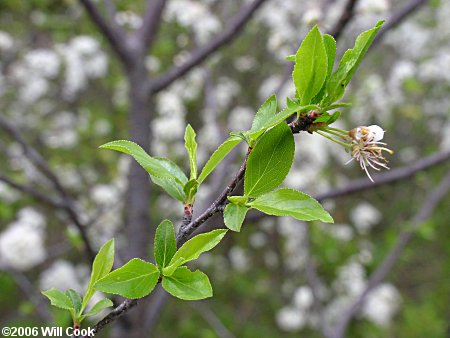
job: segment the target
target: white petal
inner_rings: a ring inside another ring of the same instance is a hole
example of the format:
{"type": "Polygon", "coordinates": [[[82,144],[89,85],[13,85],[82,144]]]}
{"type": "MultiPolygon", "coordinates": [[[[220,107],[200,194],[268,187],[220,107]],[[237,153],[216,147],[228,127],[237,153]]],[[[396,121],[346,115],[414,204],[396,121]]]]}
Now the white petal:
{"type": "Polygon", "coordinates": [[[382,140],[384,136],[384,131],[380,126],[376,125],[372,125],[368,127],[367,127],[370,131],[373,136],[373,141],[377,142],[378,141],[382,140]]]}

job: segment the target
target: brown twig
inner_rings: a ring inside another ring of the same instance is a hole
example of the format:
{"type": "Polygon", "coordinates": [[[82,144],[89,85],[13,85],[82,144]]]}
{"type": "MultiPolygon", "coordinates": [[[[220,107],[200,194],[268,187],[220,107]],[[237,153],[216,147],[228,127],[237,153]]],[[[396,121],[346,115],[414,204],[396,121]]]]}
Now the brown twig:
{"type": "Polygon", "coordinates": [[[189,59],[184,64],[174,67],[158,78],[153,81],[150,87],[151,92],[154,93],[158,92],[164,89],[176,80],[204,61],[210,56],[223,46],[236,38],[255,12],[266,0],[254,0],[251,4],[246,7],[243,7],[239,13],[229,20],[229,24],[225,27],[222,33],[218,35],[205,45],[196,49],[191,53],[189,59]]]}
{"type": "Polygon", "coordinates": [[[388,275],[391,271],[393,267],[399,259],[403,251],[412,239],[415,233],[426,220],[431,217],[433,211],[448,193],[450,189],[450,170],[445,177],[441,181],[426,197],[423,205],[419,212],[414,217],[408,230],[401,232],[395,244],[382,262],[371,275],[365,288],[361,294],[356,300],[343,314],[335,329],[329,336],[331,338],[344,338],[348,325],[353,317],[358,313],[366,298],[373,290],[377,288],[380,284],[388,275]]]}

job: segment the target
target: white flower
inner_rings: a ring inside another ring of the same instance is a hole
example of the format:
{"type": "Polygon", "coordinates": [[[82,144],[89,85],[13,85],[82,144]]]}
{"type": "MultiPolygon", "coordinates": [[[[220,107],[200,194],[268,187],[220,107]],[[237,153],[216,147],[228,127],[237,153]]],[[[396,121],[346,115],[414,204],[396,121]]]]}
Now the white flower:
{"type": "Polygon", "coordinates": [[[297,331],[304,327],[306,323],[306,317],[304,313],[300,310],[295,307],[284,307],[277,313],[276,318],[277,323],[280,328],[284,331],[297,331]]]}
{"type": "Polygon", "coordinates": [[[0,31],[0,50],[3,51],[8,50],[12,48],[14,44],[14,42],[11,36],[7,33],[3,31],[0,31]]]}
{"type": "Polygon", "coordinates": [[[54,287],[58,289],[63,291],[71,288],[79,292],[83,292],[84,290],[88,275],[86,274],[87,270],[83,267],[77,268],[71,263],[67,261],[63,260],[58,260],[51,265],[48,269],[41,273],[39,280],[40,287],[43,291],[54,287]]]}
{"type": "Polygon", "coordinates": [[[384,134],[384,130],[380,127],[376,125],[373,125],[368,127],[363,126],[352,129],[348,134],[350,137],[352,158],[346,163],[348,163],[355,159],[358,161],[361,167],[366,173],[370,180],[374,182],[368,171],[369,167],[373,168],[375,170],[379,171],[381,167],[388,169],[387,160],[382,155],[382,151],[386,151],[392,155],[393,151],[385,147],[386,143],[380,142],[383,138],[384,134]]]}
{"type": "Polygon", "coordinates": [[[302,286],[295,291],[294,296],[294,303],[298,308],[302,309],[306,309],[308,308],[313,304],[314,298],[311,288],[310,288],[306,286],[302,286]]]}
{"type": "Polygon", "coordinates": [[[369,294],[363,308],[362,312],[364,316],[379,326],[383,327],[387,327],[390,323],[391,319],[398,309],[400,304],[400,296],[397,290],[393,285],[389,284],[382,284],[379,286],[369,294]]]}
{"type": "Polygon", "coordinates": [[[42,263],[45,259],[47,255],[44,246],[44,233],[45,219],[37,212],[31,208],[25,208],[20,211],[17,220],[9,225],[9,226],[4,232],[0,234],[0,266],[5,266],[24,271],[29,269],[38,264],[42,263]]]}
{"type": "Polygon", "coordinates": [[[380,212],[374,207],[368,203],[364,202],[357,205],[351,212],[350,217],[355,226],[360,233],[366,234],[373,224],[377,224],[381,220],[382,216],[380,212]]]}

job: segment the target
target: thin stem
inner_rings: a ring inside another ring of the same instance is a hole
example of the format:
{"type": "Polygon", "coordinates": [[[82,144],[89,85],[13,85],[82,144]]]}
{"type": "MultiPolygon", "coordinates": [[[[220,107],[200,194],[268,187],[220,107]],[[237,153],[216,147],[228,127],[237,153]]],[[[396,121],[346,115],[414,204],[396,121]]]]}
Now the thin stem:
{"type": "Polygon", "coordinates": [[[346,148],[351,148],[352,146],[350,144],[342,142],[332,137],[327,135],[327,134],[320,131],[321,130],[316,130],[315,132],[328,139],[345,147],[346,148]]]}
{"type": "Polygon", "coordinates": [[[321,128],[323,129],[319,129],[322,131],[339,137],[345,140],[345,138],[346,140],[348,135],[340,133],[330,129],[326,128],[321,128]]]}

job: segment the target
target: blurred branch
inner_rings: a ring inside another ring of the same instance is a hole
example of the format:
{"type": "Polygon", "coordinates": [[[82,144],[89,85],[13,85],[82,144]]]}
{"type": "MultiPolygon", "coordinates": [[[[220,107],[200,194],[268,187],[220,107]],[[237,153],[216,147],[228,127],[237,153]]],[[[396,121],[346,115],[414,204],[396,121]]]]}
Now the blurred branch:
{"type": "Polygon", "coordinates": [[[36,312],[41,319],[48,323],[52,321],[52,317],[47,307],[39,300],[43,300],[40,293],[37,293],[35,288],[28,279],[23,273],[12,269],[8,269],[7,271],[15,280],[16,284],[26,297],[26,299],[32,303],[36,312]]]}
{"type": "Polygon", "coordinates": [[[408,230],[401,232],[395,244],[386,257],[373,273],[372,273],[364,290],[358,298],[343,314],[334,331],[328,336],[331,338],[344,338],[348,326],[352,318],[358,313],[366,298],[373,290],[377,288],[380,284],[388,275],[397,261],[398,261],[403,251],[412,239],[415,233],[426,220],[430,218],[434,210],[442,200],[446,197],[450,190],[450,170],[445,177],[441,181],[425,198],[423,206],[412,220],[408,230]]]}
{"type": "Polygon", "coordinates": [[[349,195],[374,188],[383,185],[412,177],[419,172],[446,162],[450,159],[450,150],[441,152],[431,155],[422,159],[420,159],[413,163],[400,168],[394,169],[374,176],[374,183],[365,178],[352,181],[343,187],[331,190],[322,194],[315,196],[318,201],[349,195]]]}
{"type": "Polygon", "coordinates": [[[424,5],[430,1],[428,0],[412,0],[404,6],[393,13],[380,30],[374,40],[370,48],[372,48],[379,43],[385,34],[387,32],[393,28],[397,27],[400,24],[408,17],[413,14],[424,5]]]}
{"type": "Polygon", "coordinates": [[[21,192],[25,193],[42,202],[50,206],[57,208],[65,208],[64,204],[49,197],[46,194],[42,193],[34,188],[30,186],[23,185],[16,182],[7,177],[7,176],[0,174],[0,181],[1,181],[5,183],[11,187],[21,192]]]}
{"type": "Polygon", "coordinates": [[[142,25],[136,34],[137,41],[141,44],[141,48],[143,53],[145,53],[152,43],[154,39],[159,26],[162,19],[162,13],[166,4],[166,0],[149,0],[146,11],[144,15],[142,25]]]}
{"type": "Polygon", "coordinates": [[[118,55],[120,59],[125,65],[129,66],[133,65],[133,56],[127,48],[126,42],[126,35],[124,31],[117,25],[113,19],[109,24],[99,11],[95,4],[90,0],[79,0],[86,10],[90,17],[92,21],[99,29],[109,43],[114,52],[118,55]]]}
{"type": "Polygon", "coordinates": [[[115,18],[117,12],[116,7],[113,1],[114,0],[104,0],[104,5],[106,9],[111,20],[112,21],[114,22],[115,18]]]}
{"type": "Polygon", "coordinates": [[[327,33],[331,35],[337,40],[339,39],[346,26],[349,24],[353,17],[355,13],[355,8],[358,1],[359,0],[348,0],[344,9],[339,19],[331,30],[327,33]]]}
{"type": "MultiPolygon", "coordinates": [[[[53,206],[59,205],[67,214],[79,231],[85,246],[85,252],[90,262],[92,262],[95,256],[93,249],[84,227],[77,214],[73,203],[57,176],[53,172],[46,161],[43,158],[32,146],[28,144],[17,129],[4,118],[0,115],[0,128],[4,129],[10,136],[13,139],[20,144],[23,149],[25,155],[41,172],[52,184],[64,203],[58,203],[50,202],[53,206]]],[[[19,190],[28,192],[37,198],[41,194],[29,187],[22,186],[18,184],[14,184],[13,180],[8,180],[2,177],[2,180],[6,183],[19,190]]],[[[41,200],[48,202],[52,201],[48,198],[44,198],[41,200]]]]}
{"type": "Polygon", "coordinates": [[[240,12],[229,20],[229,24],[224,28],[222,33],[218,35],[202,47],[200,47],[192,51],[190,56],[186,62],[180,66],[175,66],[153,81],[150,89],[153,94],[164,89],[176,80],[204,61],[221,47],[238,37],[240,32],[255,12],[266,0],[254,0],[251,4],[241,9],[240,12]]]}
{"type": "Polygon", "coordinates": [[[208,305],[207,301],[201,301],[199,302],[188,302],[190,307],[197,311],[201,316],[210,326],[214,331],[218,338],[236,338],[225,326],[208,305]]]}

